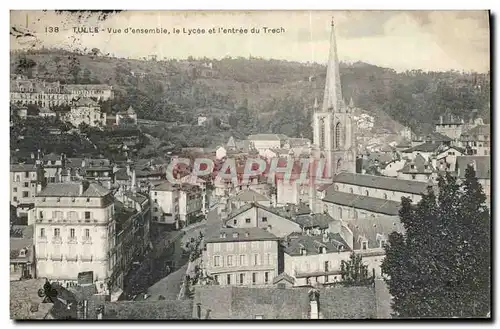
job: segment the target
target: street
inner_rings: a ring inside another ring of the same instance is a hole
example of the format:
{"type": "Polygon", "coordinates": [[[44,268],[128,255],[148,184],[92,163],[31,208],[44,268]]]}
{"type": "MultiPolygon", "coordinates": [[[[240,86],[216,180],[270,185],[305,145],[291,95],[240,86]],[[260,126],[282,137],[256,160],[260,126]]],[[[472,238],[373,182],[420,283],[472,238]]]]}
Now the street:
{"type": "Polygon", "coordinates": [[[157,231],[153,234],[153,244],[154,250],[150,254],[152,258],[144,260],[139,267],[131,272],[128,277],[128,289],[125,290],[130,296],[141,295],[146,292],[152,296],[147,298],[158,299],[160,295],[168,299],[176,299],[179,293],[182,282],[187,269],[187,264],[189,260],[189,254],[185,249],[186,243],[197,237],[205,228],[205,223],[201,222],[185,228],[180,231],[172,231],[162,232],[161,229],[157,231]]]}

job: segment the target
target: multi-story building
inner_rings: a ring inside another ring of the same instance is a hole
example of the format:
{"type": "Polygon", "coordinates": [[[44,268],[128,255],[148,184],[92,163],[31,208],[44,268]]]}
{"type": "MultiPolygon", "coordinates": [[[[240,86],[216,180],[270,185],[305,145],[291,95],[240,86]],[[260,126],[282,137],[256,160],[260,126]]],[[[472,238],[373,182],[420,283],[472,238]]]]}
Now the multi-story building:
{"type": "Polygon", "coordinates": [[[204,240],[206,244],[203,254],[203,262],[204,270],[208,276],[213,277],[215,281],[222,285],[229,285],[256,286],[271,285],[274,279],[278,274],[278,251],[279,247],[278,242],[279,238],[263,229],[255,227],[247,228],[223,228],[212,230],[206,233],[204,240]]]}
{"type": "Polygon", "coordinates": [[[72,104],[70,112],[69,112],[62,118],[66,121],[70,122],[73,126],[77,127],[81,124],[84,123],[92,127],[102,127],[106,125],[106,113],[102,112],[100,107],[97,102],[89,98],[81,98],[72,104]]]}
{"type": "Polygon", "coordinates": [[[470,150],[471,154],[467,155],[487,156],[491,155],[491,131],[490,124],[483,124],[475,127],[461,134],[459,144],[463,147],[470,150]]]}
{"type": "Polygon", "coordinates": [[[126,124],[137,125],[137,115],[131,105],[126,111],[121,111],[116,114],[115,119],[115,124],[118,126],[122,124],[126,124]]]}
{"type": "Polygon", "coordinates": [[[171,224],[179,228],[183,226],[188,225],[199,216],[202,215],[203,205],[206,191],[198,186],[184,183],[182,184],[172,184],[168,181],[164,181],[157,185],[155,183],[149,192],[152,206],[152,221],[159,223],[171,224]]]}
{"type": "Polygon", "coordinates": [[[472,166],[475,170],[478,181],[482,186],[488,202],[491,202],[491,156],[458,156],[455,171],[457,177],[461,180],[465,179],[466,170],[468,166],[472,166]]]}
{"type": "Polygon", "coordinates": [[[23,210],[26,211],[33,208],[35,204],[35,198],[37,190],[37,184],[40,184],[44,182],[44,172],[42,166],[35,164],[10,164],[10,203],[14,206],[18,208],[18,213],[23,210]]]}
{"type": "Polygon", "coordinates": [[[262,152],[268,149],[279,149],[283,147],[285,143],[289,138],[285,135],[281,134],[257,134],[255,135],[248,135],[248,139],[253,146],[257,151],[262,152]]]}
{"type": "Polygon", "coordinates": [[[36,219],[34,233],[34,242],[36,254],[36,267],[38,275],[53,280],[65,282],[74,282],[78,280],[78,274],[82,272],[92,272],[93,279],[103,291],[107,289],[106,283],[112,275],[116,260],[111,257],[111,252],[115,246],[114,198],[110,191],[98,184],[83,182],[56,183],[48,184],[42,189],[40,185],[35,204],[35,213],[36,219]]]}
{"type": "Polygon", "coordinates": [[[69,92],[72,95],[73,99],[86,98],[96,98],[94,99],[105,101],[109,99],[113,98],[113,90],[112,86],[101,84],[70,84],[65,86],[65,90],[69,92]]]}

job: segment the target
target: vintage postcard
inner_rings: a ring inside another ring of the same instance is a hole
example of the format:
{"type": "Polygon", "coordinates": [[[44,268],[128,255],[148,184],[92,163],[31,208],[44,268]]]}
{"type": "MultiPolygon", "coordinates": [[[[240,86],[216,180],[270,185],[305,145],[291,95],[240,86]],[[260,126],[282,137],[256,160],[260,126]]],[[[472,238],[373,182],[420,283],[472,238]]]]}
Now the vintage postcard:
{"type": "Polygon", "coordinates": [[[10,17],[10,315],[12,319],[143,320],[398,319],[491,318],[491,198],[490,13],[486,11],[157,11],[11,10],[10,17]]]}

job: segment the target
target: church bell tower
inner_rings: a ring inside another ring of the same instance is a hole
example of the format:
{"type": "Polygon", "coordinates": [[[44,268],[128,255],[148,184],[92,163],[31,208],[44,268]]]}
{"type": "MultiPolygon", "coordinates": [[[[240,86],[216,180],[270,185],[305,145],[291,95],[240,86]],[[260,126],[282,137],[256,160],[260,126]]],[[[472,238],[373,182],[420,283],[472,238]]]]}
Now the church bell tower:
{"type": "Polygon", "coordinates": [[[331,30],[330,49],[323,102],[321,108],[316,108],[313,117],[313,143],[319,150],[326,160],[327,167],[331,178],[341,171],[356,173],[356,167],[355,123],[353,117],[353,106],[347,106],[342,97],[341,85],[334,23],[332,19],[331,30]]]}

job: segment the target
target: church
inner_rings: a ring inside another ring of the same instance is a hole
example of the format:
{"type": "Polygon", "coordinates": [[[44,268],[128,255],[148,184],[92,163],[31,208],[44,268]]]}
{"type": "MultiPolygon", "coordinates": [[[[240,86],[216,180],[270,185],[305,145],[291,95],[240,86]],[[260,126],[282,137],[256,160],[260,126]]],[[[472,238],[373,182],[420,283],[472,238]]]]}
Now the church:
{"type": "Polygon", "coordinates": [[[310,150],[311,157],[315,159],[322,158],[325,163],[325,169],[327,176],[332,178],[332,184],[320,185],[281,180],[277,181],[276,193],[277,205],[308,203],[313,213],[328,212],[337,219],[339,214],[344,208],[344,213],[358,214],[367,214],[371,217],[381,215],[397,215],[402,196],[411,197],[414,202],[418,202],[421,196],[427,192],[427,183],[423,182],[415,186],[404,181],[394,178],[361,174],[356,174],[356,124],[353,117],[353,106],[351,101],[347,106],[342,96],[341,83],[334,22],[332,21],[331,28],[330,47],[323,101],[321,107],[315,104],[313,118],[313,143],[310,150]],[[339,185],[346,186],[346,191],[339,191],[339,185]],[[391,211],[386,210],[389,202],[391,211]],[[352,211],[346,212],[347,208],[352,211]]]}

